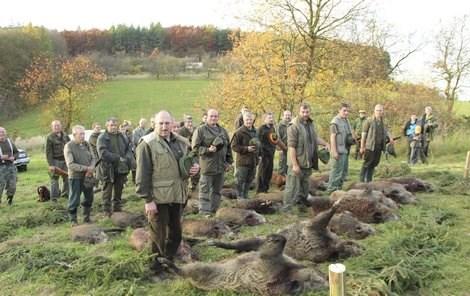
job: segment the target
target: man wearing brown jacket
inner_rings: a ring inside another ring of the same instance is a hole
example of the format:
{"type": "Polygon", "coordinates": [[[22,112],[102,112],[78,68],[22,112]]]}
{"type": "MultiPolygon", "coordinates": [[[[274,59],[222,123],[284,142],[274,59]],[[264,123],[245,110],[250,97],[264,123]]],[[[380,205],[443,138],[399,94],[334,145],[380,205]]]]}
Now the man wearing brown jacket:
{"type": "MultiPolygon", "coordinates": [[[[165,257],[169,260],[173,260],[182,238],[181,213],[187,197],[187,179],[183,178],[180,170],[179,161],[188,150],[189,144],[183,137],[171,132],[172,119],[168,111],[160,111],[155,117],[155,131],[143,137],[136,151],[137,161],[136,184],[136,193],[145,200],[145,211],[150,225],[151,245],[151,251],[154,256],[151,265],[151,270],[158,276],[164,276],[163,269],[157,257],[165,257]]],[[[189,176],[195,175],[199,169],[198,164],[193,164],[189,171],[189,176]]]]}
{"type": "Polygon", "coordinates": [[[63,133],[61,122],[58,120],[54,120],[51,124],[52,132],[47,136],[46,143],[46,158],[49,166],[49,170],[51,185],[51,200],[56,201],[59,196],[67,197],[69,189],[68,178],[66,175],[59,175],[57,172],[57,168],[65,172],[67,171],[67,167],[65,162],[64,151],[64,147],[66,143],[70,141],[69,137],[64,131],[63,133]],[[60,191],[59,180],[59,176],[62,176],[63,184],[62,192],[60,191]]]}
{"type": "Polygon", "coordinates": [[[243,126],[236,130],[231,141],[231,149],[237,153],[236,162],[236,172],[238,199],[247,199],[248,195],[249,187],[255,177],[256,171],[256,167],[258,160],[259,148],[257,142],[259,143],[256,130],[253,126],[253,115],[249,112],[245,112],[243,115],[243,126]]]}

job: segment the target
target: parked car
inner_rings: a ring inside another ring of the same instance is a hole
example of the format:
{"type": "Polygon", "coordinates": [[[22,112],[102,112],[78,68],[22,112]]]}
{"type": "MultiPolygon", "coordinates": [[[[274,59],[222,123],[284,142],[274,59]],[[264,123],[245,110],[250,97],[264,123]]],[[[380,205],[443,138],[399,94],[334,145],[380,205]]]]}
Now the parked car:
{"type": "Polygon", "coordinates": [[[15,159],[14,163],[19,171],[27,171],[27,165],[29,164],[30,160],[27,153],[24,149],[18,149],[18,157],[19,158],[15,159]]]}

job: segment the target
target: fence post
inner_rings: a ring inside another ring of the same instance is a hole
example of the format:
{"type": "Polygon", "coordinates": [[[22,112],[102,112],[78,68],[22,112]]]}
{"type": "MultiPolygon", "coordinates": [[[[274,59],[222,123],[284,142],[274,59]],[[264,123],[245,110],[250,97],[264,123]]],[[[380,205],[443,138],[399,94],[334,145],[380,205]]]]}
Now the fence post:
{"type": "Polygon", "coordinates": [[[330,296],[343,296],[345,295],[344,290],[344,273],[346,269],[346,267],[342,264],[339,263],[335,264],[330,264],[329,267],[329,278],[330,296]]]}
{"type": "Polygon", "coordinates": [[[470,151],[468,151],[467,154],[465,166],[464,173],[464,178],[468,178],[469,177],[470,167],[470,151]]]}

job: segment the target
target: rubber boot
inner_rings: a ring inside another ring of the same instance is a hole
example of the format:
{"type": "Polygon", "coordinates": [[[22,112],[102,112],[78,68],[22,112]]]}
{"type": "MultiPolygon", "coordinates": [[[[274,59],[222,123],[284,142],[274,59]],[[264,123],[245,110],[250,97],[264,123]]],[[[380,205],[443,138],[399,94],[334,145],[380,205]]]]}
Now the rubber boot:
{"type": "Polygon", "coordinates": [[[91,219],[90,217],[91,211],[91,207],[84,207],[83,212],[83,222],[86,223],[91,223],[91,219]]]}
{"type": "Polygon", "coordinates": [[[367,181],[365,182],[371,182],[373,179],[374,170],[376,169],[372,168],[369,168],[366,172],[366,179],[367,181]]]}
{"type": "Polygon", "coordinates": [[[77,211],[76,210],[74,211],[69,212],[69,214],[71,225],[72,227],[78,225],[77,215],[77,211]]]}
{"type": "Polygon", "coordinates": [[[360,182],[366,182],[366,175],[367,169],[364,167],[362,167],[360,173],[360,182]]]}

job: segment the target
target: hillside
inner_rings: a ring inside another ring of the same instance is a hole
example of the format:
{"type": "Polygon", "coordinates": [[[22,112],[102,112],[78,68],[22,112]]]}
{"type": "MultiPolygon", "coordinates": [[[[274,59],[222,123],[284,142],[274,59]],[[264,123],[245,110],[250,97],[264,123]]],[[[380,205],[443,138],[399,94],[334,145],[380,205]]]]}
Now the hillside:
{"type": "MultiPolygon", "coordinates": [[[[86,107],[86,114],[89,114],[82,123],[89,128],[94,121],[104,123],[107,118],[112,116],[116,116],[121,120],[125,119],[130,120],[135,123],[142,117],[148,118],[157,112],[162,109],[166,109],[173,113],[176,118],[181,118],[184,113],[193,113],[195,104],[203,97],[205,89],[213,82],[206,80],[165,80],[143,79],[125,79],[121,80],[114,80],[105,82],[98,91],[97,99],[92,101],[90,105],[86,107]]],[[[39,135],[43,135],[49,133],[49,122],[47,122],[41,117],[43,107],[38,107],[23,114],[17,118],[4,124],[10,135],[19,136],[23,138],[39,135]]],[[[201,114],[193,114],[196,122],[201,114]]]]}

